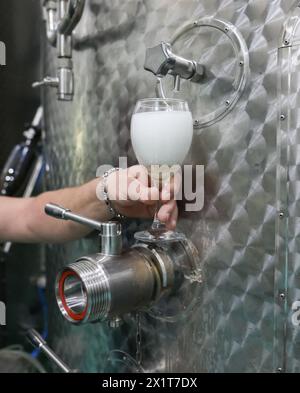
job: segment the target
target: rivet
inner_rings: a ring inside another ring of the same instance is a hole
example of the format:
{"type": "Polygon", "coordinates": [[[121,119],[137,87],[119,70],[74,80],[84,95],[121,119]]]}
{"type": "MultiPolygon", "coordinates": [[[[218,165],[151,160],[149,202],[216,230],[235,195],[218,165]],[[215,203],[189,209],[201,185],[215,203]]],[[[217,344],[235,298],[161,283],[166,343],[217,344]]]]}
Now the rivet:
{"type": "Polygon", "coordinates": [[[230,101],[228,100],[225,102],[226,106],[229,106],[230,105],[230,101]]]}
{"type": "Polygon", "coordinates": [[[280,293],[279,298],[280,296],[280,300],[285,300],[286,295],[284,294],[286,293],[280,293]]]}
{"type": "Polygon", "coordinates": [[[195,120],[194,123],[194,125],[199,125],[200,123],[200,121],[199,120],[195,120]]]}
{"type": "Polygon", "coordinates": [[[243,66],[244,64],[243,60],[242,62],[241,60],[239,63],[240,66],[243,66]]]}
{"type": "Polygon", "coordinates": [[[291,43],[287,40],[284,40],[284,45],[289,45],[291,43]]]}
{"type": "Polygon", "coordinates": [[[276,373],[281,373],[283,371],[281,367],[278,367],[276,371],[278,372],[276,373]]]}
{"type": "Polygon", "coordinates": [[[279,216],[280,218],[284,218],[284,212],[280,211],[282,212],[279,212],[279,216]]]}
{"type": "Polygon", "coordinates": [[[225,27],[224,31],[227,32],[229,32],[229,28],[227,27],[225,27]]]}
{"type": "Polygon", "coordinates": [[[286,117],[283,113],[280,117],[280,120],[284,121],[286,118],[286,117]]]}

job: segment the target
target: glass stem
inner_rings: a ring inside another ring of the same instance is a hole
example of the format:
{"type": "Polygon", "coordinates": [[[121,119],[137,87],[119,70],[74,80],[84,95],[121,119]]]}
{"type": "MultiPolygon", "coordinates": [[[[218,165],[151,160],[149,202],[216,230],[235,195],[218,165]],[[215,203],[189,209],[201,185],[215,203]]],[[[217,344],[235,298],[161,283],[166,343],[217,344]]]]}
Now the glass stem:
{"type": "Polygon", "coordinates": [[[153,231],[164,230],[165,230],[165,224],[161,222],[158,218],[158,213],[161,205],[159,200],[158,202],[157,200],[156,207],[154,217],[151,228],[153,231]]]}

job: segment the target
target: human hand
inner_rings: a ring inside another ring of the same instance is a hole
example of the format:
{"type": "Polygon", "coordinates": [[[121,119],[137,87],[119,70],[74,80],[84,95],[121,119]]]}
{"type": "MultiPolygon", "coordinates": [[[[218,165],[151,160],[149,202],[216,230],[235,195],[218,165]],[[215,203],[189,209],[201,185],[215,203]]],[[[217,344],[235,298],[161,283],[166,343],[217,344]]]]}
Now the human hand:
{"type": "Polygon", "coordinates": [[[165,223],[167,228],[171,230],[175,229],[178,216],[178,210],[176,201],[174,199],[174,184],[166,185],[160,193],[157,187],[151,187],[149,184],[148,170],[143,166],[137,165],[126,169],[121,169],[110,174],[107,179],[107,190],[108,196],[113,206],[117,212],[125,216],[133,218],[153,218],[158,201],[160,201],[161,206],[158,212],[158,218],[161,222],[165,223]]]}

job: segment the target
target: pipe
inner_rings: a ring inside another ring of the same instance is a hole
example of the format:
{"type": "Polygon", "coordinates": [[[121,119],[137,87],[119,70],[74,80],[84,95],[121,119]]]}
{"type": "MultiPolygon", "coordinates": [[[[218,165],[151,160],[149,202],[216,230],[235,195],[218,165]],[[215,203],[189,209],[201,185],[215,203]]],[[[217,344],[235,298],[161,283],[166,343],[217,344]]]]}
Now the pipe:
{"type": "Polygon", "coordinates": [[[45,0],[44,5],[44,18],[46,22],[46,30],[47,38],[50,43],[52,46],[56,46],[57,38],[57,8],[56,1],[52,0],[45,0]]]}
{"type": "Polygon", "coordinates": [[[77,371],[73,370],[64,363],[52,350],[47,344],[45,340],[41,337],[39,333],[33,329],[31,329],[27,332],[27,336],[33,346],[39,349],[52,361],[65,373],[72,373],[77,371]]]}
{"type": "MultiPolygon", "coordinates": [[[[85,0],[68,0],[66,11],[64,14],[63,18],[61,20],[58,25],[58,32],[63,35],[71,35],[74,30],[79,22],[82,16],[85,4],[85,0]]],[[[60,0],[64,2],[67,0],[60,0]]]]}
{"type": "Polygon", "coordinates": [[[58,19],[57,0],[44,0],[45,13],[44,17],[46,21],[47,38],[51,45],[56,47],[57,39],[57,35],[60,34],[66,36],[71,36],[74,29],[75,29],[81,18],[83,13],[85,4],[85,0],[59,0],[60,4],[59,5],[60,22],[58,19]]]}

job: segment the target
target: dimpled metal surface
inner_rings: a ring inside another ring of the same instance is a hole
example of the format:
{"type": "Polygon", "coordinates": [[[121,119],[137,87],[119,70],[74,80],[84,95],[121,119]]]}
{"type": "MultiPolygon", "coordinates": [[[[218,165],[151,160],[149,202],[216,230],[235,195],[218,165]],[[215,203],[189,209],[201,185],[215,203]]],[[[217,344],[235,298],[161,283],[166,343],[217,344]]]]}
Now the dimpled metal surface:
{"type": "MultiPolygon", "coordinates": [[[[276,209],[277,47],[283,23],[298,2],[291,0],[173,0],[88,0],[83,18],[77,28],[74,53],[75,93],[74,101],[70,103],[57,102],[55,90],[45,89],[44,94],[47,154],[49,166],[49,188],[56,188],[79,184],[92,178],[100,164],[118,165],[118,156],[128,156],[129,165],[135,163],[129,135],[130,118],[137,99],[154,95],[155,79],[143,67],[146,48],[170,38],[185,21],[211,16],[229,21],[241,31],[249,49],[251,75],[247,89],[232,112],[222,120],[210,127],[196,131],[188,162],[205,165],[205,206],[201,212],[191,213],[181,212],[178,226],[197,246],[203,263],[205,282],[196,310],[184,321],[167,323],[142,314],[142,366],[146,371],[235,372],[273,371],[274,332],[274,286],[276,209]]],[[[54,299],[54,286],[55,276],[62,266],[87,253],[97,251],[97,241],[82,240],[59,246],[51,246],[48,250],[48,277],[50,304],[50,332],[51,344],[61,357],[73,367],[90,372],[133,370],[125,359],[109,351],[121,350],[135,358],[136,323],[134,317],[128,317],[122,327],[112,331],[104,324],[76,327],[63,320],[54,299]]],[[[55,51],[45,44],[44,75],[55,75],[55,51]]],[[[134,232],[147,224],[131,221],[126,226],[126,235],[130,242],[134,232]]],[[[218,49],[223,62],[222,42],[213,42],[214,51],[207,50],[207,61],[210,65],[210,56],[218,57],[218,49]]],[[[234,58],[230,56],[224,66],[231,70],[234,58]]]]}
{"type": "Polygon", "coordinates": [[[298,6],[287,21],[284,29],[283,44],[279,51],[280,93],[280,118],[278,140],[280,148],[278,180],[278,204],[281,214],[277,220],[278,234],[281,238],[278,242],[279,257],[277,267],[277,302],[280,312],[277,323],[277,336],[281,335],[281,330],[285,329],[286,333],[281,347],[277,348],[284,354],[283,369],[289,372],[300,372],[300,340],[299,317],[299,304],[300,297],[299,282],[299,163],[299,62],[300,48],[299,44],[300,32],[300,10],[298,6]]]}

